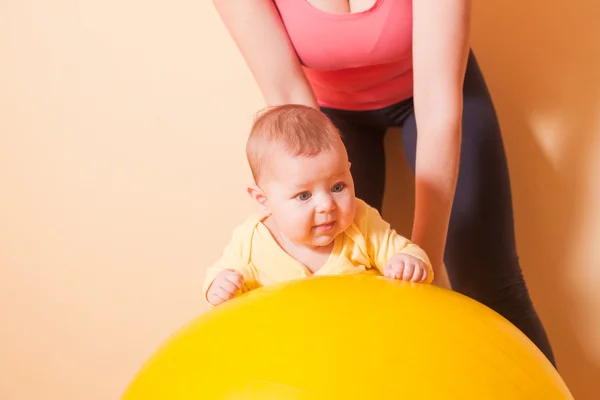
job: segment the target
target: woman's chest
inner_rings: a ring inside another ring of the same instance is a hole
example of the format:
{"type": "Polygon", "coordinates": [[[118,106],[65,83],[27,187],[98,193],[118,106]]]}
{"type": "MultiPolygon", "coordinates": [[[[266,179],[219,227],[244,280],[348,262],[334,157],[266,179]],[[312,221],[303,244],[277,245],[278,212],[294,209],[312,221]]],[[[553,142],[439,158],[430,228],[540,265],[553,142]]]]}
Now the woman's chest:
{"type": "Polygon", "coordinates": [[[365,10],[351,13],[333,13],[322,10],[304,0],[274,0],[292,44],[302,64],[309,68],[317,70],[334,70],[363,67],[398,62],[410,58],[412,47],[412,0],[377,0],[373,6],[365,10]]]}
{"type": "Polygon", "coordinates": [[[364,12],[372,8],[377,4],[379,0],[304,0],[314,7],[325,12],[334,13],[353,13],[364,12]]]}

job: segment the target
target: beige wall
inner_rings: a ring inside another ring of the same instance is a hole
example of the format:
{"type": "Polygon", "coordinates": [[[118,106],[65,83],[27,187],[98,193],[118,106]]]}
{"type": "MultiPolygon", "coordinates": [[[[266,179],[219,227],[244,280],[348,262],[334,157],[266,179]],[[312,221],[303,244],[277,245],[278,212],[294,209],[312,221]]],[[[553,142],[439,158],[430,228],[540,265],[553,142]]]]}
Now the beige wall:
{"type": "MultiPolygon", "coordinates": [[[[141,363],[165,337],[204,309],[197,292],[204,266],[217,256],[234,226],[251,209],[243,188],[249,176],[243,156],[244,138],[253,113],[263,104],[247,70],[208,1],[116,1],[66,0],[59,2],[29,0],[0,3],[0,399],[116,399],[141,363]]],[[[600,203],[600,51],[597,24],[600,8],[589,1],[573,0],[567,9],[564,2],[534,0],[526,8],[496,0],[475,7],[474,43],[501,116],[511,168],[521,257],[534,299],[550,333],[565,378],[578,399],[592,399],[590,391],[600,374],[600,316],[599,273],[600,203]]],[[[399,170],[388,178],[393,185],[403,181],[410,195],[409,173],[399,170]]],[[[411,215],[388,215],[400,229],[407,229],[411,215]]],[[[405,194],[392,189],[386,200],[386,208],[405,194]]],[[[389,137],[390,151],[400,155],[398,137],[389,137]]],[[[392,168],[406,166],[401,157],[390,162],[392,168]]]]}
{"type": "Polygon", "coordinates": [[[578,0],[567,2],[540,0],[529,1],[526,7],[500,0],[492,0],[484,7],[477,7],[474,22],[474,41],[496,102],[504,132],[513,181],[517,231],[522,263],[537,307],[548,329],[563,376],[574,392],[576,399],[598,398],[598,381],[600,375],[600,267],[600,103],[600,30],[598,25],[600,6],[597,2],[578,0]]]}

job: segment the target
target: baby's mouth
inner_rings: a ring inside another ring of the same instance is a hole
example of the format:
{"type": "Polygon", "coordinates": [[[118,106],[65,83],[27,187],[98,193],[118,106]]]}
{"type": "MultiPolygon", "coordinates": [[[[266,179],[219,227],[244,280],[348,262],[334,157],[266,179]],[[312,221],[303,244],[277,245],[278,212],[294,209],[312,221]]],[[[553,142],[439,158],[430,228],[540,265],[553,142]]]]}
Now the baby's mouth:
{"type": "Polygon", "coordinates": [[[317,225],[313,228],[317,231],[321,233],[325,233],[331,231],[333,228],[335,224],[335,221],[333,221],[328,223],[317,225]]]}

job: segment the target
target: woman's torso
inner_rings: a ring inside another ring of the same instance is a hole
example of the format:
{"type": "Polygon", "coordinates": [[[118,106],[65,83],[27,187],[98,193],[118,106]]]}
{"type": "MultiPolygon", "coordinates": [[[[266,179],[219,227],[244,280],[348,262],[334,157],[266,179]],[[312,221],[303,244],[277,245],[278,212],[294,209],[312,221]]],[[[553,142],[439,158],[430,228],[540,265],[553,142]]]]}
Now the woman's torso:
{"type": "Polygon", "coordinates": [[[358,12],[334,13],[324,11],[304,0],[273,0],[278,9],[291,41],[321,106],[336,108],[361,110],[383,108],[412,96],[412,0],[375,0],[371,7],[358,12]]]}

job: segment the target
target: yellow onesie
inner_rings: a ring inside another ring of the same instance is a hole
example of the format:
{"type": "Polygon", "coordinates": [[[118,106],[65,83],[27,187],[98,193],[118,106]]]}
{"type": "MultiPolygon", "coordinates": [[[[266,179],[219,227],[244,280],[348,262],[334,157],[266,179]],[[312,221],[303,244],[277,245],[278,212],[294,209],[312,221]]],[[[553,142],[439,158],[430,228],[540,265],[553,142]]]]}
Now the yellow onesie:
{"type": "Polygon", "coordinates": [[[431,283],[433,276],[430,260],[422,249],[397,233],[381,216],[377,210],[357,198],[356,214],[352,225],[346,230],[335,238],[332,251],[326,263],[314,274],[305,266],[292,257],[281,248],[263,223],[264,215],[253,215],[247,219],[233,231],[231,240],[225,248],[221,257],[207,269],[203,290],[205,301],[208,290],[218,273],[225,269],[238,270],[244,277],[244,284],[240,294],[267,285],[311,276],[368,273],[383,274],[383,270],[392,256],[399,253],[409,254],[420,259],[427,265],[428,271],[427,283],[431,283]]]}

